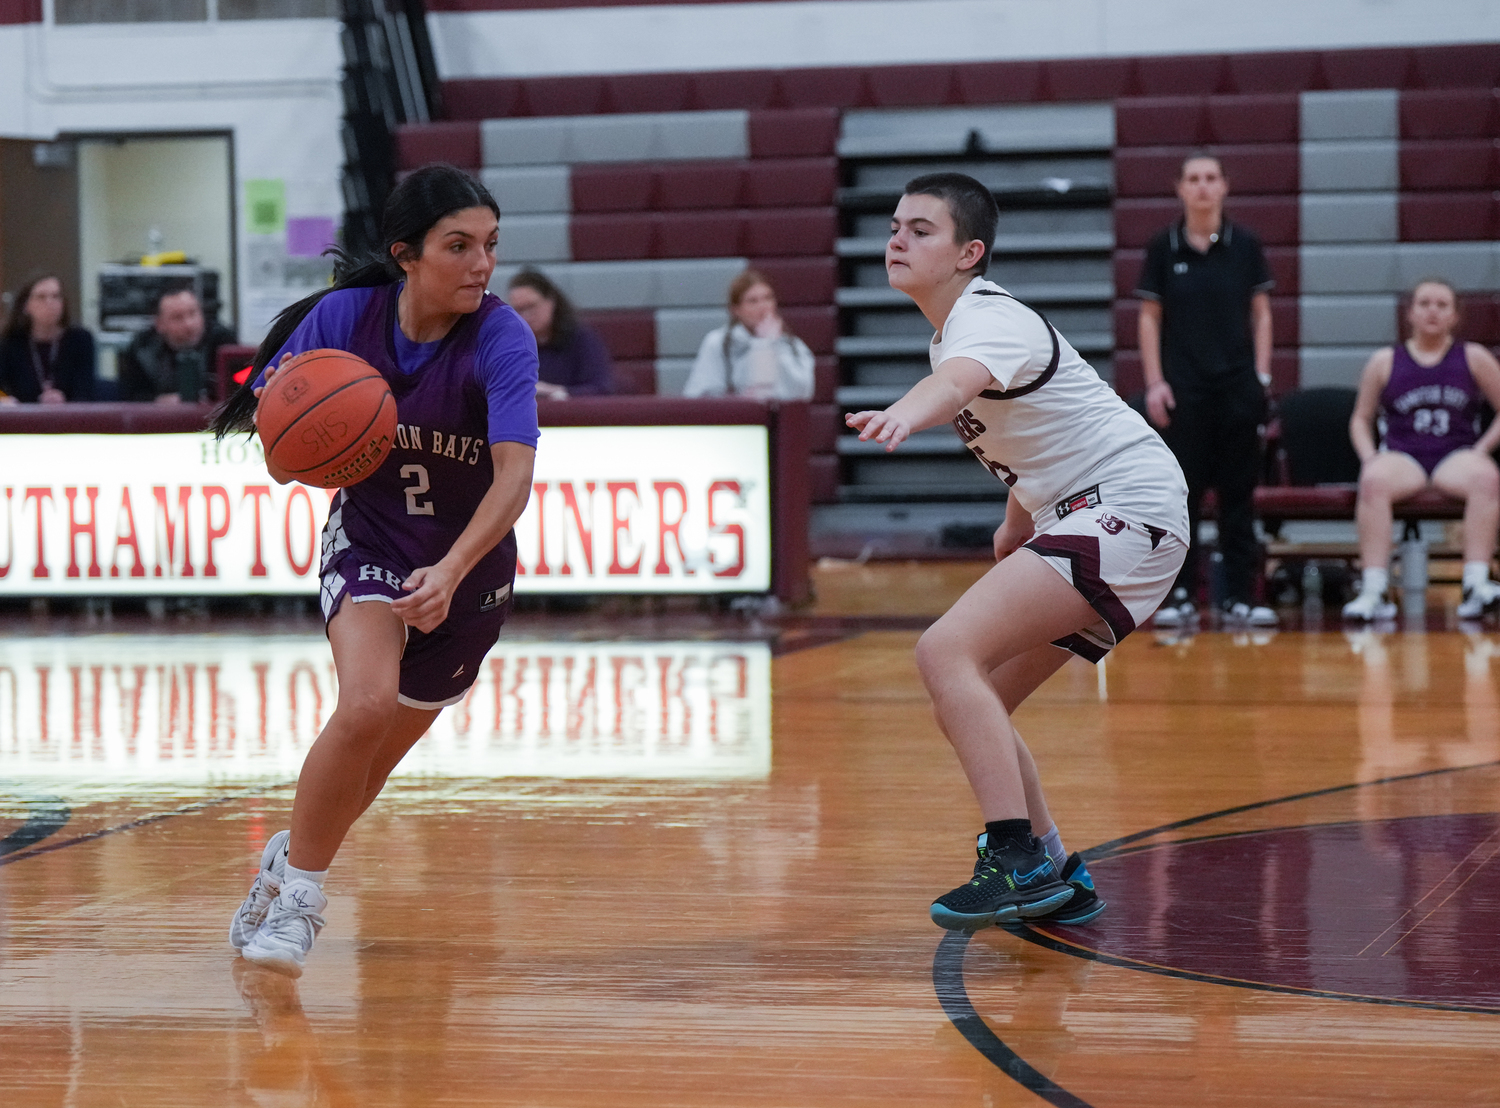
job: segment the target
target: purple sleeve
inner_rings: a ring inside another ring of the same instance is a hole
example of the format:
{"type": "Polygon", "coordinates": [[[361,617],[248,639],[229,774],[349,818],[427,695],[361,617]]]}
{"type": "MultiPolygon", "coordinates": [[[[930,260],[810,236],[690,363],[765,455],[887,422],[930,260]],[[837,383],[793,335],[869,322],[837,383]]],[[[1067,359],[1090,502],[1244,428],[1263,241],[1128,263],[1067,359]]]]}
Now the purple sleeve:
{"type": "Polygon", "coordinates": [[[574,354],[575,376],[566,386],[572,395],[608,395],[614,393],[613,366],[609,351],[600,336],[588,326],[579,325],[574,342],[575,349],[574,354]]]}
{"type": "Polygon", "coordinates": [[[476,353],[476,366],[487,395],[489,436],[491,445],[498,442],[516,442],[535,447],[539,438],[536,404],[536,385],[538,378],[538,358],[535,339],[530,329],[508,305],[490,313],[483,323],[476,353]]]}
{"type": "MultiPolygon", "coordinates": [[[[371,288],[353,288],[332,291],[319,300],[296,328],[268,364],[275,367],[287,353],[294,356],[314,349],[346,349],[358,318],[375,290],[371,288]]],[[[264,384],[264,372],[255,380],[255,388],[264,384]]]]}

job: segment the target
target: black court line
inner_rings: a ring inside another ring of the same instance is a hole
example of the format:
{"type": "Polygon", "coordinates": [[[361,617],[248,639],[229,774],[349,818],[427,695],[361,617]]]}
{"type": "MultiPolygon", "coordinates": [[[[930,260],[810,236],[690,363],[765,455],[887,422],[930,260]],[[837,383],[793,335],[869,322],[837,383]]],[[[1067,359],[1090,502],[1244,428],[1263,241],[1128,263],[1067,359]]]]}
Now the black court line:
{"type": "MultiPolygon", "coordinates": [[[[953,931],[943,937],[934,956],[933,979],[939,1001],[956,1029],[987,1059],[1026,1088],[1059,1108],[1091,1108],[1086,1102],[1060,1087],[1027,1063],[988,1027],[969,1001],[963,977],[963,956],[972,935],[953,931]]],[[[1117,967],[1200,982],[1308,997],[1424,1010],[1496,1015],[1495,1008],[1440,1004],[1303,989],[1218,977],[1137,962],[1063,942],[1028,926],[1009,926],[1004,929],[1017,937],[1048,950],[1117,967]]],[[[1215,812],[1175,821],[1100,844],[1081,852],[1086,859],[1099,860],[1122,852],[1123,847],[1166,832],[1233,815],[1295,801],[1382,785],[1467,771],[1500,767],[1500,760],[1417,772],[1314,790],[1222,809],[1215,812]]]]}
{"type": "Polygon", "coordinates": [[[157,823],[177,816],[194,813],[235,801],[263,795],[287,786],[290,782],[282,782],[274,785],[247,790],[186,805],[170,810],[145,816],[120,824],[85,833],[74,837],[21,852],[8,854],[0,858],[0,867],[70,847],[94,841],[104,837],[157,823]]]}
{"type": "Polygon", "coordinates": [[[0,858],[22,850],[53,835],[68,823],[71,817],[71,809],[58,797],[46,797],[23,801],[30,809],[28,817],[22,825],[0,840],[0,858]]]}

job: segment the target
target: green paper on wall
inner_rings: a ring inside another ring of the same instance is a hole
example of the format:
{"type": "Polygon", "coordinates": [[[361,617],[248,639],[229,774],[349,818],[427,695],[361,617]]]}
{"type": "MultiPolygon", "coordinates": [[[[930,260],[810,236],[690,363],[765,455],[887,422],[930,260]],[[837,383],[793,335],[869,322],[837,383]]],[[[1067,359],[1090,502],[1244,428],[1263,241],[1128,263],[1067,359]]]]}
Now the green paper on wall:
{"type": "Polygon", "coordinates": [[[245,200],[247,216],[248,232],[252,234],[282,234],[286,227],[286,213],[285,182],[280,179],[254,179],[245,181],[245,200]]]}

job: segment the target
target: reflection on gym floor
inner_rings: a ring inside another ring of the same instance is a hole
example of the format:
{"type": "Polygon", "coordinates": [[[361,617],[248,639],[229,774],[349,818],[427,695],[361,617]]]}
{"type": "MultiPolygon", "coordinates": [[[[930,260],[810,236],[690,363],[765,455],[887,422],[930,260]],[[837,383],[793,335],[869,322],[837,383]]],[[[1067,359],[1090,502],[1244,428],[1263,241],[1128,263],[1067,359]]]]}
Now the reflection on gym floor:
{"type": "MultiPolygon", "coordinates": [[[[107,778],[192,783],[292,776],[336,702],[335,674],[326,641],[321,635],[237,636],[204,634],[64,636],[11,639],[0,644],[0,778],[107,778]]],[[[761,778],[770,771],[770,650],[763,643],[502,643],[493,650],[467,699],[445,711],[397,772],[420,776],[728,778],[761,778]]]]}

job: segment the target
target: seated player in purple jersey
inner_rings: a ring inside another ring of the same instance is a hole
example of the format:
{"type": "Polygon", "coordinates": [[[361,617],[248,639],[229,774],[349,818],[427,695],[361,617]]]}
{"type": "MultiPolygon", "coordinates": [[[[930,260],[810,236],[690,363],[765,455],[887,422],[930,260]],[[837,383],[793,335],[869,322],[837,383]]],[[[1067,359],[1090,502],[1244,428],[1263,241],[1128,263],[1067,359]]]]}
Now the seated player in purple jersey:
{"type": "Polygon", "coordinates": [[[1500,364],[1484,346],[1454,338],[1460,318],[1455,289],[1443,279],[1430,278],[1415,286],[1408,315],[1412,335],[1406,342],[1374,352],[1363,370],[1349,434],[1362,463],[1356,513],[1362,566],[1361,593],[1343,608],[1344,619],[1364,621],[1394,617],[1396,608],[1387,595],[1392,537],[1393,505],[1431,486],[1465,501],[1463,592],[1457,615],[1472,620],[1500,605],[1500,585],[1490,579],[1489,568],[1500,526],[1500,471],[1491,455],[1500,443],[1500,419],[1481,434],[1479,426],[1483,401],[1500,410],[1500,364]],[[1375,433],[1377,414],[1384,424],[1384,440],[1377,449],[1375,433]]]}
{"type": "Polygon", "coordinates": [[[289,830],[274,834],[263,852],[259,875],[231,923],[230,943],[252,962],[297,977],[324,921],[324,877],[349,828],[379,794],[388,775],[443,709],[465,696],[510,609],[517,554],[512,527],[528,501],[538,432],[535,399],[538,353],[530,329],[505,302],[486,291],[495,263],[499,208],[483,186],[449,165],[420,169],[398,185],[385,204],[380,257],[360,267],[341,256],[334,288],[302,300],[279,315],[255,356],[256,381],[238,392],[215,416],[217,434],[252,430],[256,395],[284,359],[313,348],[338,348],[359,355],[383,373],[397,402],[398,427],[391,455],[373,476],[336,494],[322,540],[321,603],[338,679],[338,702],[302,765],[289,830]]]}

